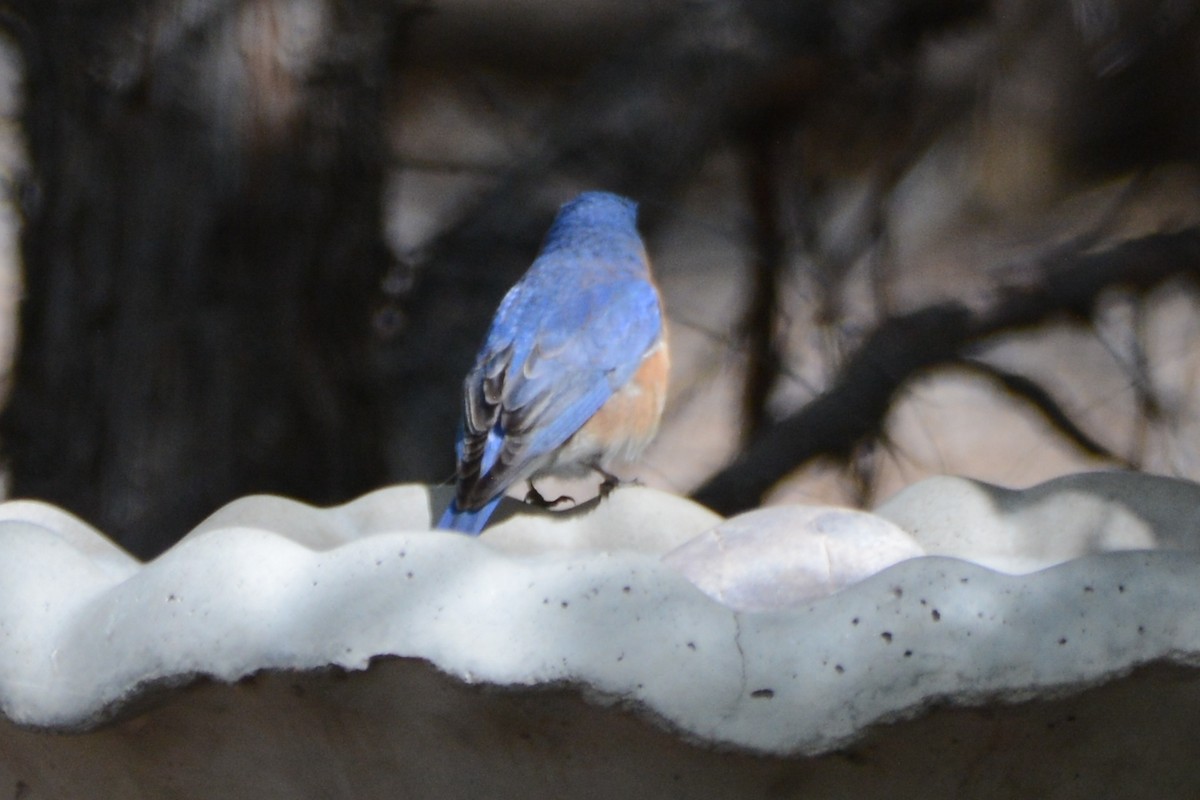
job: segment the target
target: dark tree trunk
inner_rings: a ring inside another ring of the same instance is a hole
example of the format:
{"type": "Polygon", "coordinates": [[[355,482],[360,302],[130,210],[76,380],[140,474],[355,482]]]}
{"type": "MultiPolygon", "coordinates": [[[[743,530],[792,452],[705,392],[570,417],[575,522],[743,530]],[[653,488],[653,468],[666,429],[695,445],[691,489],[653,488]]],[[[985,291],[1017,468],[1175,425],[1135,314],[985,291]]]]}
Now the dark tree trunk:
{"type": "Polygon", "coordinates": [[[370,384],[371,308],[386,261],[381,237],[382,113],[388,23],[362,3],[325,3],[318,22],[296,18],[296,5],[264,0],[233,4],[214,1],[186,20],[173,4],[30,1],[17,11],[13,26],[26,59],[26,124],[32,164],[23,241],[26,287],[12,396],[0,422],[15,495],[48,499],[86,518],[144,557],[159,552],[221,503],[248,492],[279,492],[318,502],[345,499],[382,480],[382,449],[370,422],[379,414],[370,384]]]}

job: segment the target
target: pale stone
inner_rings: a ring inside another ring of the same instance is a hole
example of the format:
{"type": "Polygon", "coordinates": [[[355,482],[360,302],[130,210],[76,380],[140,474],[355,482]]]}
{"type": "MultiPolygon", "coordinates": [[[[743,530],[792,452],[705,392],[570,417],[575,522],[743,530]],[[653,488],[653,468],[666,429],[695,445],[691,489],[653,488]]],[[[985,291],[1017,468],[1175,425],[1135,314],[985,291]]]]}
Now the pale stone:
{"type": "Polygon", "coordinates": [[[876,509],[877,514],[892,521],[912,535],[929,553],[959,557],[1009,572],[1028,572],[1087,555],[1124,550],[1200,548],[1200,485],[1188,481],[1139,473],[1111,471],[1068,475],[1022,490],[1011,490],[964,478],[943,476],[928,479],[904,489],[876,509]]]}
{"type": "Polygon", "coordinates": [[[725,605],[743,611],[781,610],[795,607],[840,590],[898,562],[925,554],[915,540],[894,524],[875,515],[846,508],[792,505],[771,507],[744,513],[729,519],[664,556],[664,563],[680,572],[710,596],[725,605]]]}

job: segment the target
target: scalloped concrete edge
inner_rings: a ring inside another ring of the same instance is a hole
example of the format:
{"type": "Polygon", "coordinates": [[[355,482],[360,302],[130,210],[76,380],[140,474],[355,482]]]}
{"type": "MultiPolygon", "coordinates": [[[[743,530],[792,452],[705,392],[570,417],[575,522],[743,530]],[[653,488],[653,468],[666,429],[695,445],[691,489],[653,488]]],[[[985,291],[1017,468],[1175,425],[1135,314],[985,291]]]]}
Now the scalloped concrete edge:
{"type": "MultiPolygon", "coordinates": [[[[530,552],[527,543],[508,552],[481,540],[387,524],[390,492],[427,523],[433,500],[410,502],[423,488],[397,487],[370,495],[371,525],[340,509],[287,505],[325,533],[289,538],[271,530],[273,513],[218,519],[145,568],[125,563],[90,528],[46,507],[0,510],[0,709],[20,725],[76,730],[98,723],[149,689],[201,674],[229,682],[264,670],[363,669],[378,655],[422,659],[464,682],[514,687],[578,686],[591,696],[641,709],[695,741],[777,755],[816,754],[847,745],[873,725],[909,718],[937,703],[963,706],[1056,697],[1096,685],[1153,662],[1200,665],[1200,619],[1195,614],[1200,558],[1195,552],[1118,552],[1084,557],[1030,575],[1006,575],[960,560],[932,556],[902,562],[826,599],[792,612],[738,613],[716,604],[648,552],[589,549],[530,552]]],[[[641,489],[628,505],[603,504],[546,524],[610,527],[649,504],[659,525],[687,501],[641,489]]]]}

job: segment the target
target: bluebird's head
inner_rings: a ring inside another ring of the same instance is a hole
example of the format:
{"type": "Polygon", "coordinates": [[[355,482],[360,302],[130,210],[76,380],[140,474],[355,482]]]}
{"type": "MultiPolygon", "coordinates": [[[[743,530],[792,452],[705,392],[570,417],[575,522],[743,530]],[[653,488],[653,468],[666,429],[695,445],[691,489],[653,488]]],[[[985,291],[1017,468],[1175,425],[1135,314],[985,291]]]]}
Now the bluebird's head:
{"type": "Polygon", "coordinates": [[[543,252],[599,235],[638,238],[636,224],[638,203],[630,199],[611,193],[599,191],[590,191],[582,193],[561,207],[546,237],[543,252]]]}
{"type": "Polygon", "coordinates": [[[633,225],[636,221],[637,210],[638,206],[636,202],[626,197],[603,191],[591,191],[582,193],[572,200],[566,203],[560,208],[559,219],[568,218],[575,218],[598,224],[624,224],[633,225]]]}

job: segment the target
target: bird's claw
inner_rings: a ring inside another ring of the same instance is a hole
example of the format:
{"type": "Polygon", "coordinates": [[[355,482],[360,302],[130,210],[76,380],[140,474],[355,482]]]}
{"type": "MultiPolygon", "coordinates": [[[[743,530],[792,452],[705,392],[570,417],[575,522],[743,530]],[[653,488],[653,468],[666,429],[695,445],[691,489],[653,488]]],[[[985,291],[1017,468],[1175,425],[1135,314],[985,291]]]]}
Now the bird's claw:
{"type": "Polygon", "coordinates": [[[619,477],[608,472],[594,467],[595,470],[601,475],[603,479],[599,486],[598,493],[601,499],[607,498],[614,490],[624,483],[619,477]]]}
{"type": "Polygon", "coordinates": [[[553,500],[547,500],[531,483],[524,499],[524,502],[544,509],[551,509],[565,502],[575,503],[574,498],[566,495],[561,495],[553,500]]]}

